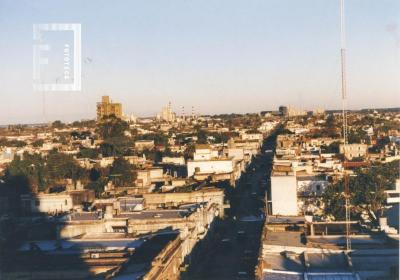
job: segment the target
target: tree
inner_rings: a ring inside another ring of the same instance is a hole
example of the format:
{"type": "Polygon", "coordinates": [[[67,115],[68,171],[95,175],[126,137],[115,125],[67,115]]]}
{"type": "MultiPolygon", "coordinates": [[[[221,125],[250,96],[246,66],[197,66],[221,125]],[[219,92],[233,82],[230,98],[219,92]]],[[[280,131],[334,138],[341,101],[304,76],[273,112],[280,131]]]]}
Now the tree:
{"type": "Polygon", "coordinates": [[[96,123],[96,121],[94,120],[87,120],[83,121],[74,121],[72,124],[73,127],[95,127],[96,123]]]}
{"type": "Polygon", "coordinates": [[[57,120],[52,123],[52,128],[61,129],[65,127],[65,124],[60,121],[61,120],[57,120]]]}
{"type": "Polygon", "coordinates": [[[197,140],[198,138],[197,143],[200,144],[204,144],[208,143],[207,138],[207,134],[204,130],[200,129],[199,131],[198,129],[197,136],[197,140]]]}
{"type": "Polygon", "coordinates": [[[134,167],[128,161],[121,157],[120,157],[116,159],[115,159],[110,169],[110,176],[113,182],[114,181],[118,186],[118,184],[124,187],[132,186],[135,179],[136,179],[136,175],[134,171],[134,167]]]}
{"type": "MultiPolygon", "coordinates": [[[[7,197],[9,201],[9,209],[6,208],[10,214],[18,215],[22,213],[21,210],[20,196],[24,194],[28,194],[32,193],[32,185],[29,178],[23,174],[12,175],[7,168],[3,178],[4,182],[0,182],[0,194],[7,197]]],[[[1,235],[2,227],[0,226],[0,237],[1,235]]],[[[2,248],[0,243],[0,252],[2,248]]],[[[0,220],[0,224],[3,223],[0,220]]],[[[0,241],[1,243],[1,237],[0,241]]]]}
{"type": "Polygon", "coordinates": [[[97,159],[99,154],[98,150],[97,149],[85,148],[81,148],[77,156],[79,157],[77,158],[84,158],[97,159]]]}
{"type": "Polygon", "coordinates": [[[111,137],[113,138],[109,138],[103,142],[100,146],[100,153],[104,156],[106,157],[111,156],[119,156],[117,157],[132,155],[132,147],[133,145],[132,140],[127,137],[111,137]]]}
{"type": "Polygon", "coordinates": [[[44,144],[44,140],[43,139],[39,139],[35,141],[32,143],[32,146],[36,147],[40,147],[44,144]]]}
{"type": "Polygon", "coordinates": [[[97,133],[102,137],[100,138],[104,139],[119,137],[124,137],[124,133],[129,127],[128,123],[118,118],[113,115],[109,116],[107,116],[103,118],[100,122],[97,127],[97,133]]]}
{"type": "Polygon", "coordinates": [[[358,130],[351,130],[348,135],[348,142],[349,144],[356,143],[361,143],[366,142],[370,139],[369,138],[367,134],[364,130],[360,129],[356,129],[358,130]]]}
{"type": "Polygon", "coordinates": [[[5,181],[12,185],[16,187],[20,187],[28,189],[35,194],[38,191],[44,191],[47,186],[47,172],[45,160],[41,156],[37,154],[30,154],[26,152],[23,155],[23,161],[19,156],[15,157],[13,161],[9,165],[6,170],[5,175],[5,181]]]}
{"type": "Polygon", "coordinates": [[[327,146],[324,152],[329,153],[339,153],[340,151],[340,142],[338,141],[334,141],[336,142],[333,142],[327,146]]]}
{"type": "Polygon", "coordinates": [[[145,154],[146,158],[151,160],[157,163],[162,161],[162,157],[165,156],[167,156],[167,153],[165,151],[163,152],[159,150],[154,149],[152,150],[145,150],[143,153],[145,154]]]}
{"type": "Polygon", "coordinates": [[[123,156],[131,154],[131,148],[133,144],[130,138],[126,137],[124,133],[129,127],[128,123],[118,118],[113,115],[104,117],[98,125],[97,132],[104,141],[100,147],[100,151],[103,156],[123,156]]]}
{"type": "MultiPolygon", "coordinates": [[[[373,224],[377,224],[380,216],[382,216],[384,209],[383,205],[386,199],[385,190],[392,189],[394,188],[398,172],[399,161],[394,161],[390,163],[356,170],[355,175],[349,178],[349,185],[350,201],[352,218],[360,219],[362,214],[368,215],[373,224]]],[[[323,200],[325,207],[325,214],[334,216],[336,220],[341,220],[345,219],[345,210],[344,206],[345,202],[344,195],[344,184],[342,180],[334,184],[329,185],[324,194],[323,200]]]]}
{"type": "Polygon", "coordinates": [[[47,160],[47,173],[50,179],[53,184],[58,182],[64,179],[71,179],[75,181],[85,179],[85,171],[80,167],[76,161],[72,156],[54,151],[48,155],[47,160]]]}
{"type": "Polygon", "coordinates": [[[0,146],[11,147],[23,147],[27,145],[27,143],[23,141],[17,140],[8,140],[5,138],[0,138],[0,146]]]}
{"type": "Polygon", "coordinates": [[[104,187],[107,183],[107,180],[103,178],[99,178],[99,179],[95,181],[91,181],[86,185],[86,189],[89,189],[94,191],[97,198],[101,196],[101,195],[104,191],[104,187]]]}
{"type": "Polygon", "coordinates": [[[184,156],[185,160],[190,159],[188,158],[193,158],[193,157],[195,150],[195,146],[193,144],[189,144],[186,148],[184,152],[184,156]]]}
{"type": "Polygon", "coordinates": [[[154,140],[155,145],[160,145],[167,146],[168,144],[168,136],[165,134],[161,132],[159,133],[153,133],[141,135],[137,135],[135,138],[135,142],[137,140],[154,140]]]}
{"type": "Polygon", "coordinates": [[[101,176],[101,172],[95,168],[91,168],[93,169],[90,169],[89,175],[89,179],[92,181],[97,181],[101,176]]]}
{"type": "Polygon", "coordinates": [[[112,144],[105,142],[100,144],[100,148],[99,150],[102,156],[104,157],[108,157],[115,156],[116,154],[115,148],[112,144]]]}
{"type": "Polygon", "coordinates": [[[336,122],[335,118],[333,114],[329,114],[326,120],[325,125],[326,128],[331,129],[336,128],[337,125],[336,122]]]}

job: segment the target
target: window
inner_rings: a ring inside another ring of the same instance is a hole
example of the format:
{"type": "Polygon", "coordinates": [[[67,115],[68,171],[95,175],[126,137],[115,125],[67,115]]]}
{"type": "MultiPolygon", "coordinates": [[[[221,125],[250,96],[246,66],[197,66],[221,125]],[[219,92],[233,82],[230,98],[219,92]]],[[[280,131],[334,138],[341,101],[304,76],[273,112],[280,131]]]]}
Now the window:
{"type": "Polygon", "coordinates": [[[65,205],[68,205],[68,201],[66,199],[65,201],[65,205]]]}
{"type": "Polygon", "coordinates": [[[321,186],[319,185],[320,184],[316,185],[316,190],[319,192],[321,190],[321,186]]]}

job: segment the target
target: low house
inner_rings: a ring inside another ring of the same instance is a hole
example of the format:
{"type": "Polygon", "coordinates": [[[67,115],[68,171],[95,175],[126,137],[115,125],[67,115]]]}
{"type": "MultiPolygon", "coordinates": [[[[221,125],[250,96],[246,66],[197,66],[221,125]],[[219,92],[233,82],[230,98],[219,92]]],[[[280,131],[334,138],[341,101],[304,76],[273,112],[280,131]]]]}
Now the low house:
{"type": "Polygon", "coordinates": [[[152,185],[151,184],[151,179],[150,170],[146,169],[142,170],[137,170],[137,175],[135,185],[140,187],[144,187],[152,185]]]}
{"type": "Polygon", "coordinates": [[[350,160],[354,158],[364,158],[367,156],[368,152],[368,145],[366,144],[360,144],[357,143],[353,144],[347,144],[346,147],[342,144],[340,146],[340,153],[345,155],[346,158],[350,160]]]}
{"type": "Polygon", "coordinates": [[[135,149],[139,151],[148,150],[152,150],[155,146],[154,140],[139,140],[135,141],[135,149]]]}
{"type": "Polygon", "coordinates": [[[234,171],[234,162],[233,158],[213,158],[215,159],[193,160],[188,160],[187,164],[187,168],[188,176],[189,177],[193,176],[196,173],[230,173],[234,171]]]}
{"type": "Polygon", "coordinates": [[[51,214],[67,212],[71,211],[73,208],[73,199],[71,195],[66,193],[56,193],[54,194],[39,194],[35,195],[29,194],[21,195],[21,207],[25,213],[46,213],[51,214]]]}
{"type": "Polygon", "coordinates": [[[172,164],[179,165],[185,165],[185,161],[184,157],[163,157],[162,159],[162,163],[172,164]]]}
{"type": "Polygon", "coordinates": [[[164,181],[163,172],[163,168],[161,167],[152,167],[148,169],[150,173],[150,179],[152,183],[157,182],[159,182],[164,181]]]}
{"type": "Polygon", "coordinates": [[[193,157],[194,160],[210,160],[210,159],[218,157],[218,152],[217,150],[213,150],[210,145],[206,144],[197,144],[195,147],[195,151],[193,157]]]}
{"type": "Polygon", "coordinates": [[[119,197],[118,200],[119,206],[119,210],[122,212],[131,212],[142,211],[144,208],[145,203],[144,198],[130,197],[119,197]]]}

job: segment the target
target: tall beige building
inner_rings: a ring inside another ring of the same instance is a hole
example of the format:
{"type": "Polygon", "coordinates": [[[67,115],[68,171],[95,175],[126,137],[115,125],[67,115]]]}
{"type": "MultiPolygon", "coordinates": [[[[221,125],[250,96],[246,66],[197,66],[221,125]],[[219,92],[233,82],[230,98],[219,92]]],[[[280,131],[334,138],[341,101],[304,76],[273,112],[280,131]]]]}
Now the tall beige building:
{"type": "Polygon", "coordinates": [[[122,117],[122,104],[120,103],[112,103],[110,100],[109,96],[102,96],[102,101],[97,103],[97,120],[100,120],[105,116],[115,115],[116,117],[121,119],[122,117]]]}

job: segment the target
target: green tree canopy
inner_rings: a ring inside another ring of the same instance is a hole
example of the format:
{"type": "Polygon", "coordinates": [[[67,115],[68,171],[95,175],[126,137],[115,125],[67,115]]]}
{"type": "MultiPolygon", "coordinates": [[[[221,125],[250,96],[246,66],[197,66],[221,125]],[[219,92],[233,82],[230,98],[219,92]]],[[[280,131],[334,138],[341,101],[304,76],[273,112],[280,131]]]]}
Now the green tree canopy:
{"type": "Polygon", "coordinates": [[[113,182],[118,186],[119,185],[124,187],[128,187],[133,185],[135,178],[136,180],[136,175],[134,171],[134,166],[129,163],[128,161],[121,157],[115,159],[110,169],[110,177],[113,182]]]}
{"type": "MultiPolygon", "coordinates": [[[[355,175],[357,176],[350,176],[349,181],[349,187],[351,210],[352,217],[359,219],[362,213],[369,215],[370,219],[373,223],[377,223],[378,219],[383,213],[384,209],[383,205],[386,198],[384,190],[394,189],[396,179],[398,175],[398,171],[399,161],[395,161],[390,163],[380,165],[356,170],[355,175]]],[[[334,216],[337,220],[341,220],[345,219],[345,210],[344,206],[345,202],[344,195],[344,182],[342,180],[335,184],[331,184],[325,191],[323,199],[325,207],[325,214],[334,216]]]]}
{"type": "Polygon", "coordinates": [[[57,120],[52,123],[52,128],[55,128],[60,129],[65,127],[66,125],[59,120],[57,120]]]}
{"type": "Polygon", "coordinates": [[[99,154],[99,153],[97,149],[85,148],[81,148],[78,154],[79,159],[80,158],[84,158],[97,159],[99,154]]]}
{"type": "Polygon", "coordinates": [[[76,161],[72,156],[54,151],[48,155],[47,160],[47,173],[52,183],[56,183],[60,180],[67,179],[71,179],[75,181],[79,179],[83,179],[85,174],[84,170],[80,167],[76,161]]]}
{"type": "Polygon", "coordinates": [[[22,159],[17,155],[12,162],[8,166],[5,173],[5,179],[8,184],[16,187],[20,187],[28,189],[33,192],[42,191],[46,189],[47,185],[47,169],[45,160],[38,154],[34,154],[24,153],[22,159]]]}
{"type": "Polygon", "coordinates": [[[97,127],[97,132],[101,137],[104,140],[109,138],[122,137],[124,136],[124,133],[129,127],[128,123],[118,118],[113,115],[109,116],[107,116],[103,118],[100,122],[97,127]]]}

